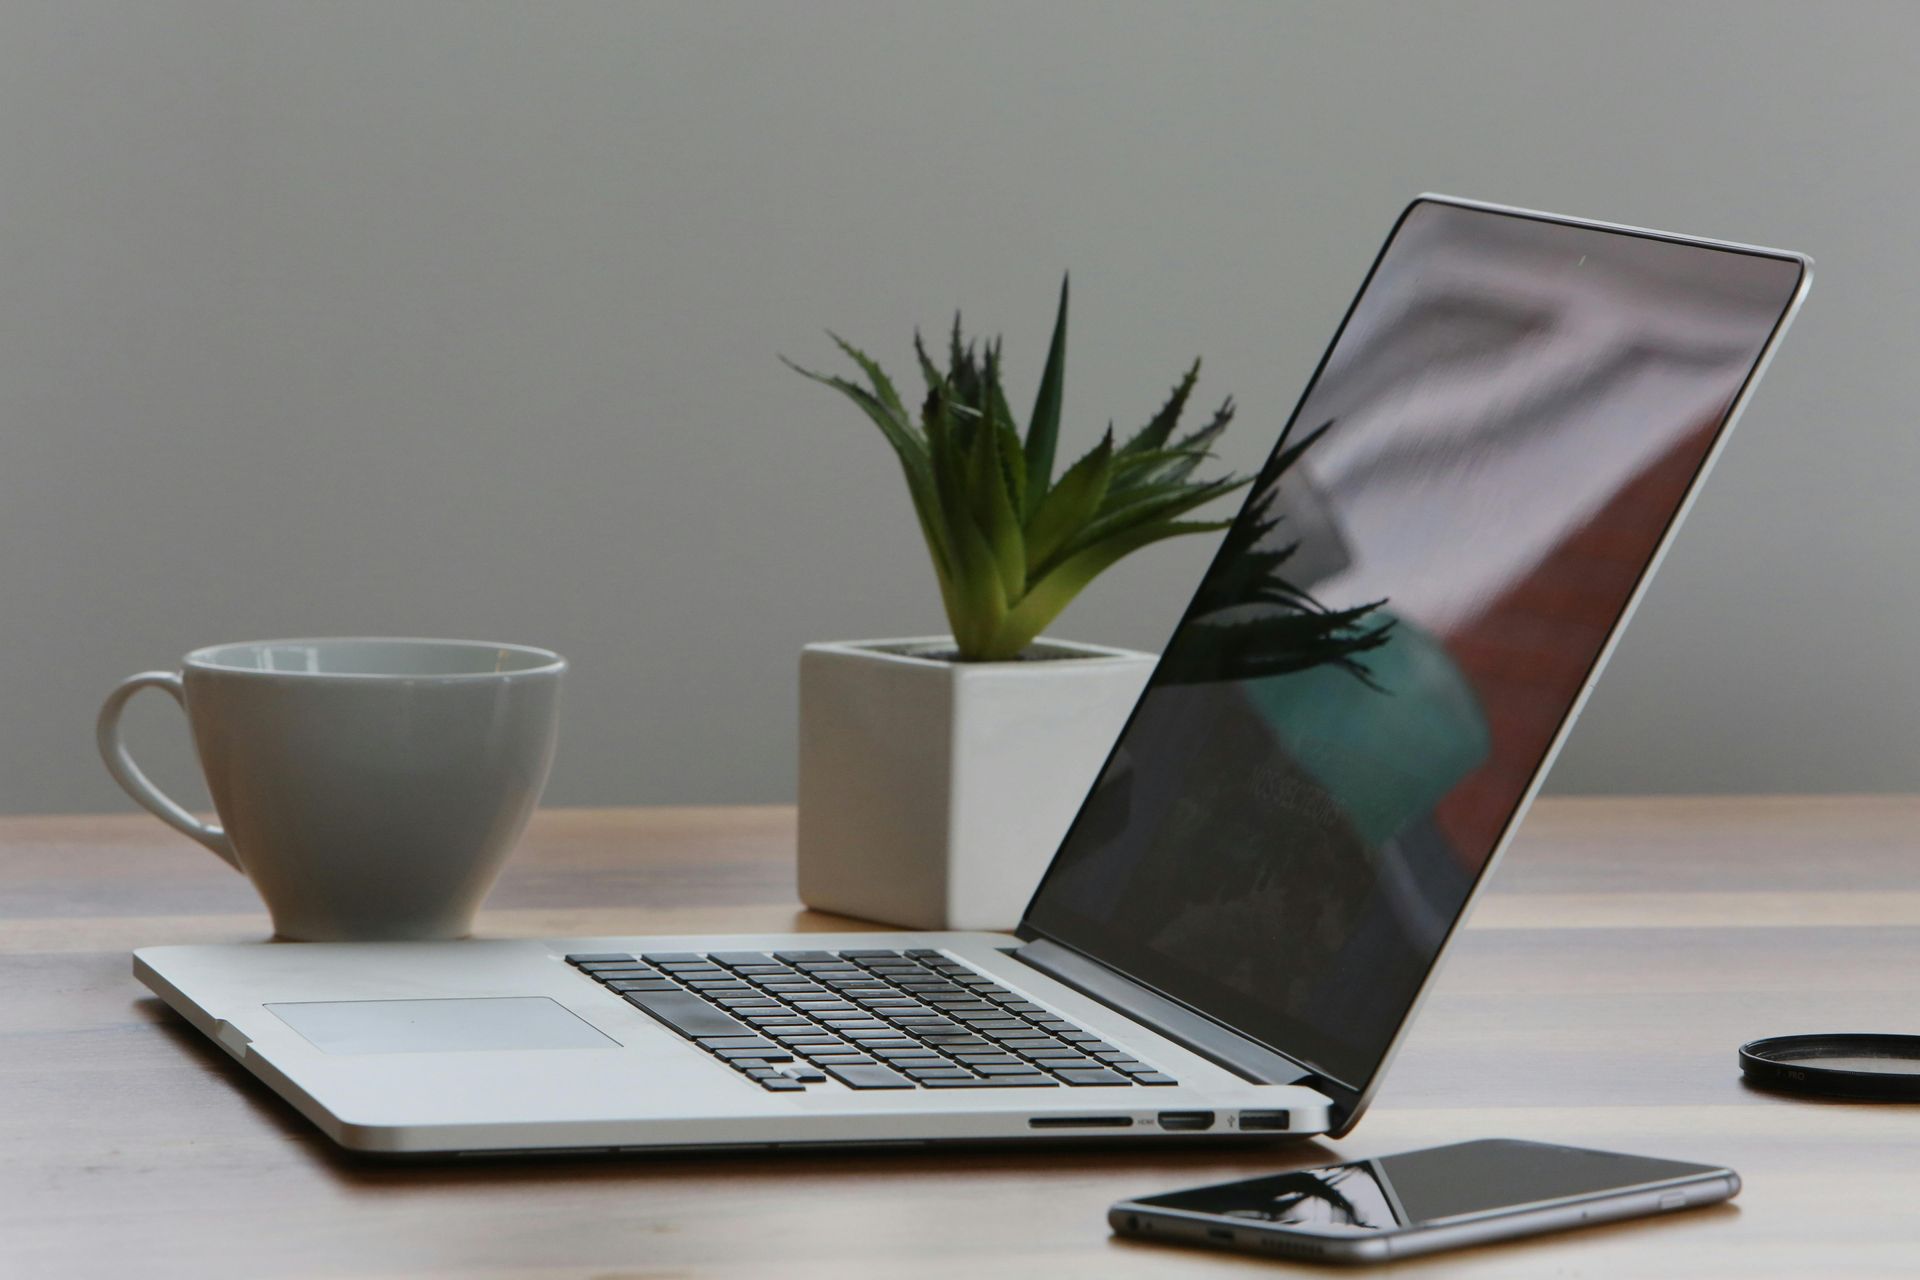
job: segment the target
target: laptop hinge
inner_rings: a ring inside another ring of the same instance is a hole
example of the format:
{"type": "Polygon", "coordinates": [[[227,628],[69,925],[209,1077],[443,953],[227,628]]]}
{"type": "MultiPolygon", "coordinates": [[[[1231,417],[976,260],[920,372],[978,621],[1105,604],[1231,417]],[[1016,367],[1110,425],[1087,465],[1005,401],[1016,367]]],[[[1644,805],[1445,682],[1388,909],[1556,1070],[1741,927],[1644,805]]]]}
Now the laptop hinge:
{"type": "Polygon", "coordinates": [[[1012,952],[1017,959],[1175,1041],[1181,1045],[1256,1084],[1314,1084],[1317,1074],[1296,1062],[1130,980],[1115,971],[1075,951],[1046,940],[1032,940],[1012,952]]]}

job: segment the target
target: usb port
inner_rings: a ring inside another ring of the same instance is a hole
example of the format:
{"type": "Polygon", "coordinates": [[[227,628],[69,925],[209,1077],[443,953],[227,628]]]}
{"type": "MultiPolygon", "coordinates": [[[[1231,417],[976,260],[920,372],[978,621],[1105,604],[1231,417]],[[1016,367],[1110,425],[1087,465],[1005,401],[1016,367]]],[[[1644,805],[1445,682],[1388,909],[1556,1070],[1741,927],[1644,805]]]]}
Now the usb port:
{"type": "Polygon", "coordinates": [[[1211,1111],[1165,1111],[1158,1113],[1158,1124],[1165,1131],[1200,1131],[1212,1128],[1215,1121],[1215,1113],[1211,1111]]]}
{"type": "Polygon", "coordinates": [[[1242,1131],[1284,1131],[1290,1129],[1290,1120],[1289,1113],[1285,1111],[1243,1111],[1239,1113],[1238,1126],[1242,1131]]]}

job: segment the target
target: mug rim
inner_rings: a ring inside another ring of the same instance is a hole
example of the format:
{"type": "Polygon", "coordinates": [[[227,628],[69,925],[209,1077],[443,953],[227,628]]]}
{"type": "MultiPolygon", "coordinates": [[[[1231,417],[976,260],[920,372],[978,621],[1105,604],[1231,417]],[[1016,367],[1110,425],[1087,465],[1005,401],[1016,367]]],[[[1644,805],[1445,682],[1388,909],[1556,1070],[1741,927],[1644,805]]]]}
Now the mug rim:
{"type": "Polygon", "coordinates": [[[479,640],[408,636],[345,635],[341,636],[295,637],[227,642],[198,647],[182,658],[182,668],[222,676],[333,681],[391,681],[395,680],[445,682],[494,680],[562,675],[568,667],[566,659],[554,651],[527,645],[479,640]],[[257,650],[279,645],[291,646],[369,643],[474,651],[507,652],[532,660],[531,665],[507,670],[484,670],[432,673],[276,670],[259,667],[243,667],[219,660],[222,651],[257,650]]]}

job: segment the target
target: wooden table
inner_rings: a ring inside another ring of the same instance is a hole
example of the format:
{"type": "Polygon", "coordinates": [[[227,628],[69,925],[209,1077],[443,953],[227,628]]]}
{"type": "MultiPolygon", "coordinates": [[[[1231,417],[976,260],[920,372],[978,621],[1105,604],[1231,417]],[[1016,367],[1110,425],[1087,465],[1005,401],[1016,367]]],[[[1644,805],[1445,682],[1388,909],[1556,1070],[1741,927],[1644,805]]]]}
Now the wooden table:
{"type": "MultiPolygon", "coordinates": [[[[1285,1275],[1287,1265],[1111,1240],[1102,1212],[1118,1196],[1478,1136],[1533,1137],[1731,1164],[1748,1182],[1735,1205],[1400,1265],[1401,1272],[1537,1277],[1913,1275],[1920,1272],[1920,1107],[1790,1101],[1746,1089],[1733,1052],[1747,1037],[1800,1030],[1920,1029],[1920,801],[1900,798],[1543,801],[1460,945],[1375,1108],[1346,1141],[1257,1148],[1007,1150],[908,1155],[836,1154],[379,1165],[343,1155],[230,1059],[208,1046],[130,978],[127,953],[135,945],[260,938],[266,921],[241,878],[146,817],[0,819],[0,1276],[542,1276],[932,1277],[1285,1275]]],[[[545,812],[492,897],[483,932],[522,936],[840,927],[793,904],[791,811],[771,808],[545,812]]]]}

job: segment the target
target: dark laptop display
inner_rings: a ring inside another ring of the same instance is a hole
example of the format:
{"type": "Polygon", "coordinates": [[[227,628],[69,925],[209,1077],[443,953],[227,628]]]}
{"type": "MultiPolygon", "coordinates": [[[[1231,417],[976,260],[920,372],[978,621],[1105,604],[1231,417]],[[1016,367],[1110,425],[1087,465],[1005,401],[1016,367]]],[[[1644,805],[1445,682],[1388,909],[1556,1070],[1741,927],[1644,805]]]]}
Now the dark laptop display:
{"type": "Polygon", "coordinates": [[[1802,279],[1799,260],[1421,200],[1403,216],[1238,517],[1029,911],[1022,932],[1076,949],[1357,1091],[1375,1075],[1461,910],[1572,711],[1802,279]]]}

